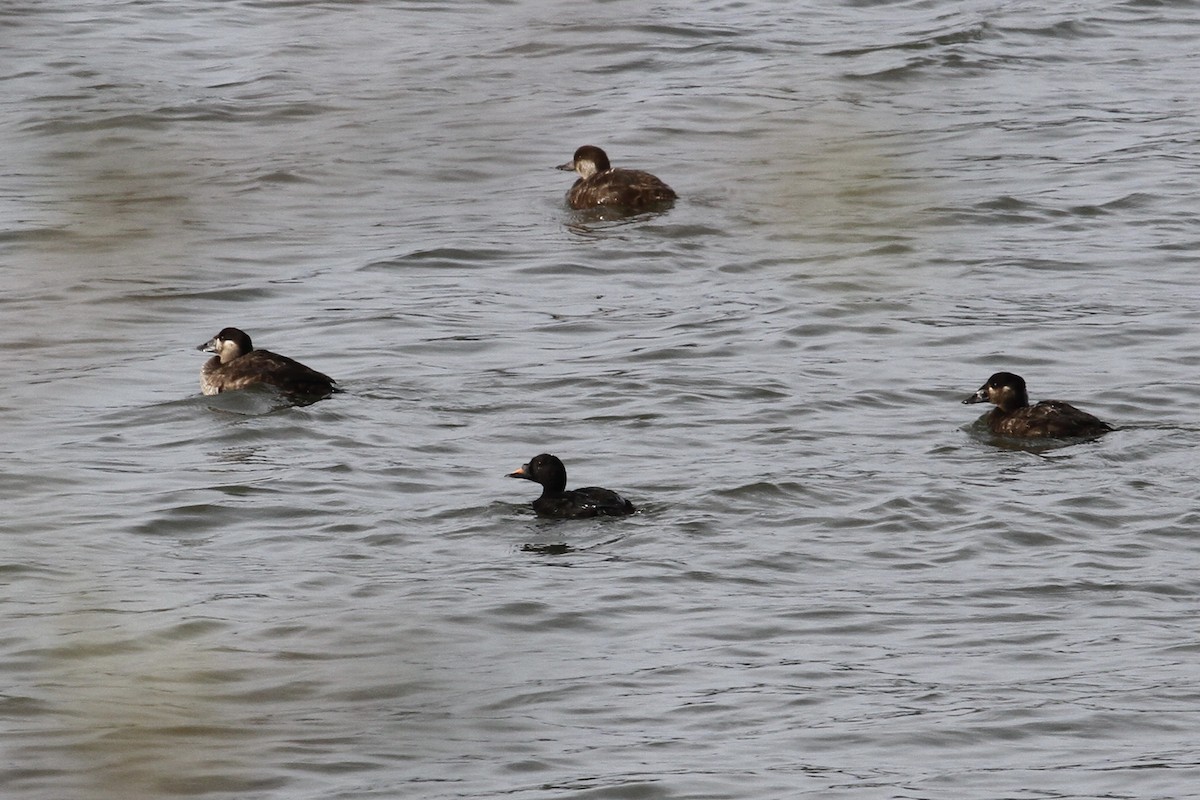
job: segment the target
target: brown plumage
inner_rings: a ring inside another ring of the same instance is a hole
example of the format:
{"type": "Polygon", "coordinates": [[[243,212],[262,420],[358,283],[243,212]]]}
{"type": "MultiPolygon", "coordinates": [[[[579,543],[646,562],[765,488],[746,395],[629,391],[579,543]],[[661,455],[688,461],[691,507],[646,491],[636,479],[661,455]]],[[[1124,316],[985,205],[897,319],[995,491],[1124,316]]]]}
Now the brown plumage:
{"type": "Polygon", "coordinates": [[[214,395],[226,391],[241,389],[257,384],[266,384],[294,397],[318,398],[339,391],[333,379],[290,358],[265,350],[255,350],[249,336],[239,329],[230,327],[224,329],[205,344],[198,346],[198,350],[217,354],[205,362],[201,371],[201,388],[204,395],[214,395]]]}
{"type": "Polygon", "coordinates": [[[587,145],[577,149],[571,162],[558,166],[557,169],[577,172],[580,176],[567,193],[567,201],[571,208],[579,210],[605,207],[628,211],[638,211],[665,208],[677,198],[676,192],[657,177],[644,171],[612,168],[605,152],[599,147],[587,145]]]}
{"type": "Polygon", "coordinates": [[[984,416],[989,429],[993,434],[1032,438],[1070,438],[1095,437],[1113,430],[1111,425],[1065,402],[1047,399],[1034,405],[1029,405],[1025,382],[1020,376],[1006,372],[999,372],[992,375],[978,391],[963,400],[964,405],[991,401],[997,407],[984,416]]]}

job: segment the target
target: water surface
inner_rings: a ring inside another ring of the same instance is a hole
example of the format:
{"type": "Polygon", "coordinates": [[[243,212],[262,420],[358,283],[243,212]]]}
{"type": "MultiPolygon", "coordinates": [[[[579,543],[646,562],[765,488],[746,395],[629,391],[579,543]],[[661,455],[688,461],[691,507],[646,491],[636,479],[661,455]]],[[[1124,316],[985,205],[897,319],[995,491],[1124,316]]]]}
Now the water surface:
{"type": "Polygon", "coordinates": [[[1199,786],[1196,454],[1198,125],[1195,3],[1114,2],[1053,9],[1017,2],[595,4],[342,2],[102,3],[10,4],[1,11],[0,342],[6,361],[0,664],[6,797],[453,798],[1182,798],[1199,786]],[[196,346],[229,324],[341,381],[346,393],[297,409],[264,392],[200,397],[196,346]],[[1000,368],[1023,374],[1033,397],[1067,399],[1120,427],[1100,440],[1049,449],[1005,446],[980,433],[962,399],[1000,368]],[[570,177],[552,169],[585,142],[605,147],[615,164],[653,170],[682,195],[666,215],[599,221],[564,208],[570,177]],[[560,523],[532,516],[533,485],[502,477],[543,450],[564,458],[573,484],[619,489],[642,509],[634,518],[560,523]]]}

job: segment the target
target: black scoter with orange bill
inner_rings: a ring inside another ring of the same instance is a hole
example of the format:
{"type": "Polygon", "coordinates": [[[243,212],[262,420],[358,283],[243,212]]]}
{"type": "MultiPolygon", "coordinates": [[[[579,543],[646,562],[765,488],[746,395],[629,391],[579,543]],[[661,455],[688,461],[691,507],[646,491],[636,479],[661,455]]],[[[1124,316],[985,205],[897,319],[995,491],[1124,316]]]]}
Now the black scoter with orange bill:
{"type": "Polygon", "coordinates": [[[566,491],[567,475],[562,461],[554,455],[544,453],[535,457],[516,471],[509,473],[508,477],[521,478],[533,481],[542,486],[542,494],[531,504],[539,516],[555,518],[583,518],[599,516],[617,516],[631,514],[636,510],[632,503],[612,490],[596,487],[587,487],[566,491]]]}

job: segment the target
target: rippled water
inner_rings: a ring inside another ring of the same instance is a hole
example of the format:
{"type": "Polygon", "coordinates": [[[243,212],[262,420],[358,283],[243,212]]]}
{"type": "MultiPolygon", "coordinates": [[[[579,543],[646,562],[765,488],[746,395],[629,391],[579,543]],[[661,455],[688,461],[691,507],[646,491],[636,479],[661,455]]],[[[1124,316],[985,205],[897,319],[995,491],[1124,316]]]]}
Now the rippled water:
{"type": "Polygon", "coordinates": [[[1197,355],[1200,8],[1194,1],[1046,5],[1020,2],[738,3],[64,2],[0,8],[0,288],[4,426],[0,782],[5,797],[454,798],[1182,798],[1200,786],[1196,369],[1197,355]],[[1024,374],[1034,398],[1066,398],[1120,427],[1099,441],[1038,450],[990,440],[959,401],[999,368],[1024,374]],[[198,345],[227,324],[340,380],[347,392],[299,409],[265,392],[200,397],[198,345]],[[617,164],[654,170],[682,195],[668,214],[616,221],[574,216],[562,202],[571,177],[552,170],[584,142],[604,146],[617,164]],[[565,459],[572,483],[617,488],[642,508],[634,518],[559,523],[533,517],[534,485],[502,477],[542,450],[565,459]]]}

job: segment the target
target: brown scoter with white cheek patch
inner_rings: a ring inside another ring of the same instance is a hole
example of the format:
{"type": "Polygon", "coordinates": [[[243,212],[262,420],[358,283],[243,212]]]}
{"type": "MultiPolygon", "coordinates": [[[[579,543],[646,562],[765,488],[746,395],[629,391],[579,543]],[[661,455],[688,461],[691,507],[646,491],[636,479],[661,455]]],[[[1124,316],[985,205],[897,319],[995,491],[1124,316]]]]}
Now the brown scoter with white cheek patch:
{"type": "Polygon", "coordinates": [[[633,504],[612,490],[595,487],[588,487],[566,491],[566,470],[560,459],[550,454],[540,454],[516,471],[509,473],[507,477],[522,478],[539,483],[543,488],[542,495],[531,503],[538,516],[558,518],[580,518],[600,516],[615,516],[631,514],[636,510],[633,504]]]}
{"type": "Polygon", "coordinates": [[[556,167],[561,170],[577,172],[580,176],[568,191],[567,200],[571,208],[579,210],[605,207],[628,211],[664,209],[677,198],[676,192],[653,174],[638,170],[612,168],[605,152],[599,147],[586,145],[577,149],[571,162],[556,167]]]}
{"type": "Polygon", "coordinates": [[[984,417],[989,430],[994,434],[1030,438],[1074,438],[1095,437],[1114,430],[1112,426],[1096,417],[1065,402],[1046,399],[1034,405],[1029,405],[1025,382],[1020,376],[1006,372],[999,372],[992,375],[980,389],[962,401],[965,405],[990,401],[997,407],[984,417]]]}
{"type": "Polygon", "coordinates": [[[206,343],[198,346],[198,350],[217,354],[205,362],[201,371],[201,388],[204,395],[215,395],[225,391],[241,389],[257,384],[268,384],[291,396],[307,398],[318,398],[340,391],[333,379],[290,358],[265,350],[254,350],[250,337],[239,329],[230,327],[224,329],[206,343]]]}

